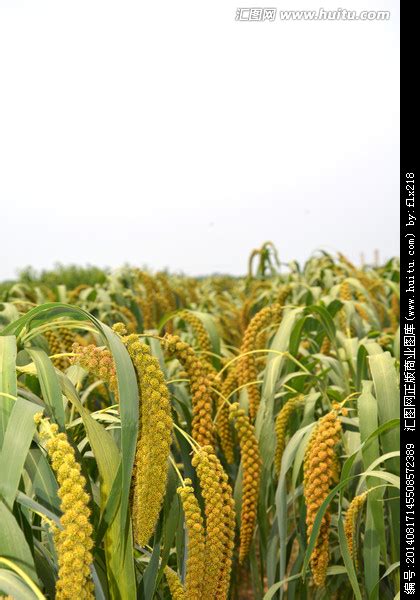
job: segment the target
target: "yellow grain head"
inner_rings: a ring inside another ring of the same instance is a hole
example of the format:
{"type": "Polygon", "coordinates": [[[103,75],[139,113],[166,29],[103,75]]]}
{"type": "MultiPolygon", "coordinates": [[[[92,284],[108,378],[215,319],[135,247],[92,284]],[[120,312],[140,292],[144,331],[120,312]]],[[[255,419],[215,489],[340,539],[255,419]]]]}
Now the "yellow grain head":
{"type": "Polygon", "coordinates": [[[343,301],[351,301],[352,299],[351,287],[348,281],[343,281],[340,286],[339,291],[339,299],[343,301]]]}
{"type": "MultiPolygon", "coordinates": [[[[313,431],[306,449],[304,463],[304,494],[306,506],[306,518],[308,541],[311,535],[316,516],[319,509],[337,478],[338,464],[335,448],[341,437],[341,424],[338,419],[336,410],[333,410],[318,421],[313,431]]],[[[329,531],[331,516],[328,510],[322,520],[316,544],[311,556],[311,566],[314,582],[318,587],[324,584],[329,561],[329,531]]]]}
{"type": "Polygon", "coordinates": [[[362,304],[358,303],[355,303],[355,309],[356,311],[363,320],[369,323],[370,319],[368,314],[365,308],[362,304]]]}
{"type": "Polygon", "coordinates": [[[203,581],[203,598],[216,598],[220,600],[226,600],[228,596],[234,545],[235,523],[234,502],[231,488],[228,482],[228,478],[211,446],[204,446],[193,455],[192,464],[196,469],[200,484],[202,496],[204,500],[206,523],[205,550],[205,561],[206,569],[203,581]]]}
{"type": "Polygon", "coordinates": [[[231,465],[234,461],[234,445],[229,417],[229,403],[228,398],[237,386],[237,380],[236,369],[232,368],[223,382],[221,392],[221,397],[219,397],[218,403],[216,425],[217,433],[219,437],[221,448],[226,459],[231,465]]]}
{"type": "Polygon", "coordinates": [[[367,497],[367,492],[365,492],[355,497],[354,497],[350,504],[346,513],[344,528],[348,546],[351,557],[355,560],[354,551],[354,542],[356,531],[357,521],[360,514],[366,501],[367,497]]]}
{"type": "Polygon", "coordinates": [[[207,361],[211,361],[210,354],[212,351],[212,347],[210,337],[207,331],[200,318],[195,314],[187,310],[184,310],[178,313],[178,317],[190,325],[195,335],[197,340],[198,346],[203,353],[203,359],[207,361]]]}
{"type": "Polygon", "coordinates": [[[75,288],[68,293],[68,302],[72,304],[78,302],[79,298],[81,292],[89,287],[87,284],[80,284],[75,288]]]}
{"type": "Polygon", "coordinates": [[[149,346],[141,342],[135,333],[122,338],[126,346],[136,371],[140,390],[140,422],[133,474],[132,513],[134,540],[141,546],[146,545],[154,531],[158,519],[165,493],[173,424],[168,390],[157,358],[152,355],[149,346]]]}
{"type": "Polygon", "coordinates": [[[397,294],[393,293],[391,299],[391,306],[389,312],[389,316],[391,325],[391,329],[393,332],[397,331],[399,325],[400,317],[400,302],[397,294]]]}
{"type": "MultiPolygon", "coordinates": [[[[350,326],[347,314],[344,305],[338,313],[338,319],[341,330],[349,337],[351,336],[350,326]]],[[[346,281],[343,281],[340,286],[338,295],[340,300],[345,303],[352,300],[352,296],[350,284],[346,281]]]]}
{"type": "Polygon", "coordinates": [[[96,346],[92,344],[84,345],[75,342],[72,347],[74,355],[70,361],[73,364],[77,364],[86,370],[95,377],[104,381],[109,387],[110,391],[114,394],[118,402],[118,384],[115,365],[111,352],[106,348],[96,346]]]}
{"type": "Polygon", "coordinates": [[[274,464],[277,475],[280,473],[281,462],[286,444],[286,434],[289,418],[298,407],[302,406],[304,398],[301,394],[299,396],[288,399],[277,415],[275,423],[276,441],[276,447],[274,464]]]}
{"type": "MultiPolygon", "coordinates": [[[[92,535],[92,527],[89,520],[90,512],[88,505],[90,499],[85,489],[86,481],[81,472],[81,468],[75,457],[75,452],[64,433],[58,433],[57,425],[49,425],[41,421],[41,436],[49,438],[46,444],[46,449],[58,482],[58,495],[61,501],[60,506],[62,513],[60,520],[62,527],[55,536],[59,570],[55,596],[57,600],[73,600],[77,598],[84,600],[94,600],[94,587],[91,578],[91,568],[93,561],[91,550],[93,546],[92,535]]],[[[36,416],[37,422],[41,420],[36,416]]]]}
{"type": "Polygon", "coordinates": [[[254,428],[244,410],[240,408],[238,403],[233,403],[230,408],[230,417],[233,421],[239,438],[243,473],[242,488],[242,500],[241,517],[240,538],[239,561],[242,563],[247,555],[252,541],[256,523],[260,481],[262,464],[254,428]]]}
{"type": "Polygon", "coordinates": [[[155,292],[159,292],[158,288],[153,279],[149,274],[143,271],[137,271],[137,303],[142,314],[143,322],[143,329],[146,330],[151,329],[155,326],[154,302],[155,292]]]}
{"type": "Polygon", "coordinates": [[[206,567],[205,558],[205,534],[204,523],[199,504],[195,495],[191,480],[186,479],[183,486],[177,490],[181,500],[184,511],[188,542],[185,584],[185,589],[188,600],[201,600],[203,591],[202,588],[206,567]]]}
{"type": "Polygon", "coordinates": [[[324,336],[320,349],[320,353],[326,356],[329,356],[331,349],[331,344],[330,340],[328,336],[324,336]]]}
{"type": "MultiPolygon", "coordinates": [[[[57,354],[67,353],[72,351],[72,347],[75,337],[74,332],[66,328],[57,328],[59,329],[49,330],[43,334],[47,341],[52,355],[57,354]]],[[[65,370],[70,364],[69,358],[65,357],[58,357],[52,359],[54,366],[60,370],[65,370]]]]}
{"type": "Polygon", "coordinates": [[[125,320],[125,324],[126,328],[129,333],[136,333],[138,326],[137,320],[133,312],[127,306],[123,305],[115,305],[115,311],[121,314],[125,320]]]}
{"type": "Polygon", "coordinates": [[[249,413],[251,420],[255,419],[256,414],[260,403],[260,395],[259,384],[251,383],[256,381],[258,376],[257,361],[255,355],[251,352],[257,349],[257,345],[258,335],[261,330],[280,317],[282,307],[278,304],[266,307],[261,310],[253,317],[246,330],[241,347],[241,355],[243,355],[240,360],[237,368],[238,382],[240,386],[247,385],[247,390],[249,401],[249,413]]]}
{"type": "Polygon", "coordinates": [[[292,287],[288,284],[282,286],[278,294],[277,302],[280,306],[284,306],[288,297],[292,291],[292,287]]]}
{"type": "Polygon", "coordinates": [[[201,445],[214,445],[215,430],[212,418],[213,405],[212,392],[212,387],[208,372],[208,367],[203,364],[197,356],[189,344],[181,340],[177,335],[166,334],[164,340],[164,346],[170,355],[175,356],[179,361],[187,373],[189,378],[192,398],[192,437],[201,445]]]}
{"type": "Polygon", "coordinates": [[[169,589],[171,594],[172,600],[189,600],[184,588],[179,577],[177,573],[167,566],[164,571],[168,584],[169,589]]]}

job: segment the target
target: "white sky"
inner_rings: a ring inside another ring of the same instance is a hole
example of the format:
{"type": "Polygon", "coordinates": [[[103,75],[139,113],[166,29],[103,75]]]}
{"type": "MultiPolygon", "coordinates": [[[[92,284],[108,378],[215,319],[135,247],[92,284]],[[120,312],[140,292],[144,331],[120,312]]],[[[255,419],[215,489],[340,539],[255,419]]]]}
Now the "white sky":
{"type": "Polygon", "coordinates": [[[30,264],[37,268],[51,267],[55,262],[119,266],[124,262],[197,274],[217,271],[244,273],[249,252],[267,239],[275,242],[282,260],[303,260],[317,248],[342,251],[357,261],[362,250],[369,259],[377,247],[382,259],[398,253],[399,101],[399,12],[397,0],[300,1],[257,3],[226,0],[141,2],[77,0],[2,0],[0,4],[0,200],[1,204],[0,279],[15,276],[17,269],[30,264]],[[237,6],[266,6],[287,9],[333,8],[391,10],[390,22],[281,22],[247,23],[234,21],[237,6]]]}

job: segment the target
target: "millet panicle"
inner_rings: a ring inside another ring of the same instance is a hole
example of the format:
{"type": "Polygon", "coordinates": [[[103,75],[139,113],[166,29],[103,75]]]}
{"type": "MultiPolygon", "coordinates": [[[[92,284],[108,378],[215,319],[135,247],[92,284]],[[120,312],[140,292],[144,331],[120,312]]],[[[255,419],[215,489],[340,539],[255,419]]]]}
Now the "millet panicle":
{"type": "MultiPolygon", "coordinates": [[[[337,479],[339,466],[335,448],[340,441],[341,431],[341,424],[338,418],[336,410],[332,410],[318,421],[311,435],[306,449],[304,461],[304,492],[306,511],[307,536],[309,541],[318,510],[328,495],[333,484],[337,479]]],[[[329,510],[327,510],[322,520],[315,547],[311,556],[311,568],[315,585],[320,587],[324,584],[329,561],[329,532],[331,517],[329,510]]]]}
{"type": "Polygon", "coordinates": [[[55,535],[56,547],[58,558],[58,579],[56,585],[56,600],[73,600],[77,598],[84,600],[94,600],[94,587],[91,577],[91,567],[93,563],[92,551],[93,545],[92,535],[93,531],[90,522],[89,496],[86,492],[86,481],[81,472],[81,468],[75,457],[75,451],[69,442],[65,433],[58,433],[58,426],[43,420],[39,413],[34,419],[40,426],[41,437],[48,438],[46,442],[46,449],[51,461],[52,468],[57,478],[58,486],[58,495],[61,501],[60,506],[62,513],[60,520],[62,527],[55,535]]]}
{"type": "MultiPolygon", "coordinates": [[[[150,347],[140,341],[138,335],[132,334],[122,338],[131,358],[137,374],[140,393],[140,424],[133,473],[132,508],[133,531],[135,542],[141,546],[146,545],[154,531],[158,519],[166,488],[167,476],[173,425],[169,394],[158,359],[151,354],[150,347]]],[[[122,332],[121,324],[114,329],[122,332]]]]}
{"type": "Polygon", "coordinates": [[[184,479],[184,485],[178,488],[177,492],[181,499],[185,517],[185,523],[188,540],[185,588],[188,600],[201,600],[203,591],[202,588],[206,567],[205,554],[205,534],[204,523],[199,504],[193,489],[191,479],[184,479]]]}
{"type": "Polygon", "coordinates": [[[281,463],[286,443],[286,432],[289,419],[293,412],[303,405],[304,397],[301,393],[300,395],[288,399],[279,412],[276,418],[275,424],[276,440],[276,446],[274,463],[277,476],[280,472],[281,463]]]}
{"type": "Polygon", "coordinates": [[[356,529],[357,520],[359,515],[362,510],[367,498],[368,492],[363,493],[354,497],[349,506],[346,513],[345,520],[344,528],[348,546],[351,557],[354,559],[354,541],[356,529]]]}
{"type": "Polygon", "coordinates": [[[211,446],[204,446],[195,453],[192,460],[192,464],[196,469],[199,480],[205,507],[206,528],[205,545],[205,559],[206,569],[203,581],[202,596],[203,600],[226,600],[229,586],[234,544],[235,523],[234,502],[231,488],[228,482],[228,478],[220,462],[211,446]]]}
{"type": "Polygon", "coordinates": [[[192,399],[192,437],[201,445],[214,445],[215,429],[212,418],[213,406],[212,387],[207,368],[197,356],[189,344],[183,341],[177,335],[166,334],[164,340],[164,346],[170,355],[176,356],[187,373],[190,383],[192,399]]]}
{"type": "Polygon", "coordinates": [[[230,406],[230,418],[233,420],[239,439],[241,451],[241,458],[243,471],[240,537],[239,560],[241,564],[247,555],[252,541],[256,523],[260,481],[262,464],[257,439],[255,434],[255,430],[244,410],[240,408],[238,403],[235,403],[230,406]]]}
{"type": "Polygon", "coordinates": [[[238,363],[237,370],[238,382],[240,386],[247,386],[247,390],[249,401],[249,413],[251,420],[255,420],[260,401],[260,394],[259,385],[255,383],[258,377],[258,373],[256,357],[252,352],[257,349],[258,334],[268,325],[275,320],[280,318],[282,308],[280,304],[275,304],[262,309],[254,316],[246,329],[240,351],[242,355],[238,363]]]}

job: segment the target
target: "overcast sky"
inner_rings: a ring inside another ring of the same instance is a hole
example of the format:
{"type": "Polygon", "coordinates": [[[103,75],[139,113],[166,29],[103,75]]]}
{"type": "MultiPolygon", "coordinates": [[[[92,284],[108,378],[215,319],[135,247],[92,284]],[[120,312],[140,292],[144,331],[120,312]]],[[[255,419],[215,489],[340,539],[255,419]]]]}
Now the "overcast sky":
{"type": "Polygon", "coordinates": [[[244,273],[249,252],[267,239],[276,243],[282,260],[303,260],[318,248],[344,252],[357,262],[362,251],[369,260],[377,247],[383,259],[398,253],[399,57],[399,17],[397,0],[334,1],[294,0],[255,4],[238,0],[134,2],[122,1],[0,0],[0,200],[1,204],[0,279],[13,277],[18,269],[30,264],[37,268],[51,267],[55,262],[117,266],[125,262],[198,274],[217,271],[244,273]],[[390,21],[356,22],[235,22],[237,6],[266,6],[284,9],[332,8],[391,10],[390,21]]]}

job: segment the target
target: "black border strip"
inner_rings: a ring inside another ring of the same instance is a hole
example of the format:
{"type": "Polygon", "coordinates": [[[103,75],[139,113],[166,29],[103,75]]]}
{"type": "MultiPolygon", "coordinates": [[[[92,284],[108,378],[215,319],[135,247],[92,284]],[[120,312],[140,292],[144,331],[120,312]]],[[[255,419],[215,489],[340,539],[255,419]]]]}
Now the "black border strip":
{"type": "Polygon", "coordinates": [[[420,592],[420,580],[417,574],[417,563],[416,542],[415,537],[417,512],[420,516],[420,506],[416,499],[416,464],[418,460],[416,426],[420,428],[420,423],[416,418],[415,394],[416,364],[416,341],[418,332],[416,322],[416,256],[416,236],[414,224],[416,220],[415,196],[417,189],[419,172],[416,168],[415,141],[415,127],[417,123],[417,114],[415,104],[417,96],[410,81],[415,64],[416,17],[409,13],[409,6],[405,5],[401,18],[401,160],[400,209],[401,292],[400,299],[401,313],[400,346],[401,368],[401,526],[401,598],[411,598],[420,592]]]}

